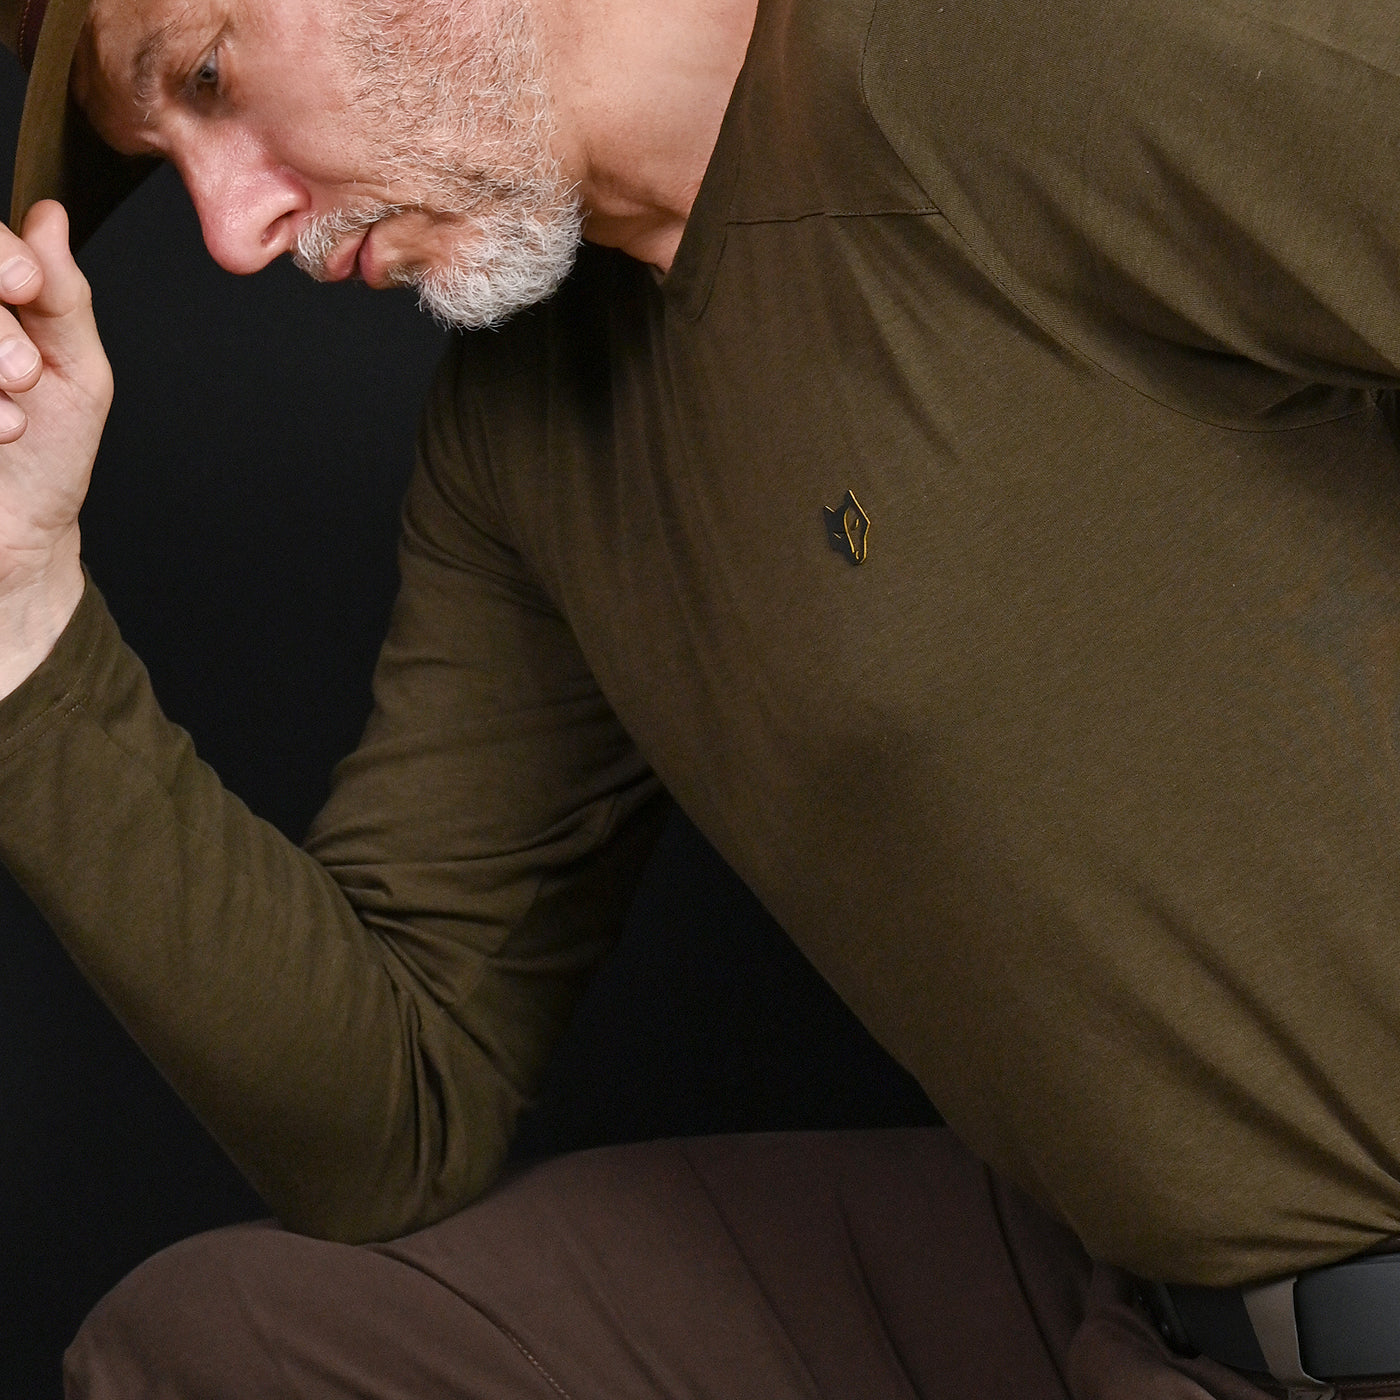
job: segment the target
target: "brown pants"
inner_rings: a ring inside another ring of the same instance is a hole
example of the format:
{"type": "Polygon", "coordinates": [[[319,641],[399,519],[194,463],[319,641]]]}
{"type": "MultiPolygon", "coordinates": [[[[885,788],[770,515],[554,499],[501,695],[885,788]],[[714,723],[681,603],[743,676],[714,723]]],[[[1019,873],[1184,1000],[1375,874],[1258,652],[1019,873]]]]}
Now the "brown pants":
{"type": "Polygon", "coordinates": [[[1261,1393],[1224,1368],[1169,1358],[1110,1270],[1092,1270],[1070,1233],[992,1175],[941,1129],[886,1132],[760,1135],[675,1141],[583,1153],[530,1169],[447,1221],[392,1244],[352,1247],[303,1238],[266,1225],[225,1229],[178,1244],[139,1268],[95,1309],[69,1351],[65,1370],[69,1400],[349,1400],[692,1400],[913,1400],[913,1396],[969,1400],[1089,1400],[1260,1400],[1261,1393]]]}

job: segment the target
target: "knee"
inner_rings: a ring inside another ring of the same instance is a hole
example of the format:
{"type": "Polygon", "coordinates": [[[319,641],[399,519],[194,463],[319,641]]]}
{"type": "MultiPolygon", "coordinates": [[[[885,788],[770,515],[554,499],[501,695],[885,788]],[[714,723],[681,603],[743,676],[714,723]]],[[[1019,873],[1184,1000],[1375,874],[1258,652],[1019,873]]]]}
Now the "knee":
{"type": "Polygon", "coordinates": [[[228,1353],[237,1346],[240,1281],[256,1264],[264,1237],[281,1233],[266,1226],[237,1226],[184,1240],[147,1260],[98,1303],[80,1329],[64,1358],[65,1400],[210,1400],[230,1394],[235,1383],[245,1395],[260,1393],[246,1388],[250,1378],[228,1353]]]}

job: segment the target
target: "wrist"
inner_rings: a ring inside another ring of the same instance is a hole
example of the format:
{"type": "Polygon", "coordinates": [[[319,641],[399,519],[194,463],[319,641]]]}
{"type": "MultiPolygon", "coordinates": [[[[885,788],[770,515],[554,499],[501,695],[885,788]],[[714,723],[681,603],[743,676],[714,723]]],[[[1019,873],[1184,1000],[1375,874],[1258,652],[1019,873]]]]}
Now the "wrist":
{"type": "Polygon", "coordinates": [[[0,587],[0,700],[16,690],[46,660],[80,602],[85,586],[75,538],[71,548],[55,554],[39,569],[23,577],[7,579],[0,587]]]}

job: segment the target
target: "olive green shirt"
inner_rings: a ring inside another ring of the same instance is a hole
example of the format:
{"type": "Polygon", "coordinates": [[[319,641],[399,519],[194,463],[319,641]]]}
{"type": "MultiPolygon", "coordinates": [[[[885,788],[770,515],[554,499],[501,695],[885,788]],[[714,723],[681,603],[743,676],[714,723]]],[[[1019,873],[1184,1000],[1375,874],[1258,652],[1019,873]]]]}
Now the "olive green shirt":
{"type": "Polygon", "coordinates": [[[1166,1279],[1223,1283],[1317,1265],[1400,1230],[1400,468],[1392,426],[1400,341],[1400,32],[1380,0],[768,0],[672,272],[662,283],[624,257],[591,248],[560,295],[497,333],[460,339],[432,393],[405,515],[402,592],[377,674],[375,714],[302,853],[245,812],[163,718],[93,589],[52,657],[0,710],[0,851],[110,1004],[290,1225],[351,1239],[390,1236],[449,1212],[486,1184],[583,978],[608,944],[655,829],[663,783],[971,1146],[1066,1217],[1096,1255],[1166,1279]],[[827,533],[849,490],[869,520],[859,565],[827,533]]]}

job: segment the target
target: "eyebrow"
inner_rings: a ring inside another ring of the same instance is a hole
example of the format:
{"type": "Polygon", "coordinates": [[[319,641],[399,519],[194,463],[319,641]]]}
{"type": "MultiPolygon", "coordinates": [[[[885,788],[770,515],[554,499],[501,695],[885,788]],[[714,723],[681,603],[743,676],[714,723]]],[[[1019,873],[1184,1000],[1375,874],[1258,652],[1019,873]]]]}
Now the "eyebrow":
{"type": "Polygon", "coordinates": [[[137,49],[132,62],[132,81],[134,94],[138,102],[145,106],[151,106],[156,95],[157,73],[168,49],[172,35],[178,25],[172,20],[161,26],[148,36],[137,49]]]}

